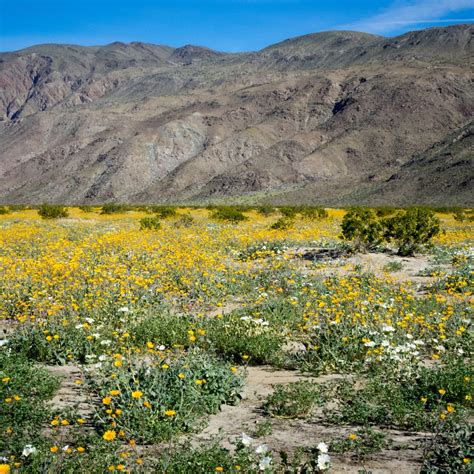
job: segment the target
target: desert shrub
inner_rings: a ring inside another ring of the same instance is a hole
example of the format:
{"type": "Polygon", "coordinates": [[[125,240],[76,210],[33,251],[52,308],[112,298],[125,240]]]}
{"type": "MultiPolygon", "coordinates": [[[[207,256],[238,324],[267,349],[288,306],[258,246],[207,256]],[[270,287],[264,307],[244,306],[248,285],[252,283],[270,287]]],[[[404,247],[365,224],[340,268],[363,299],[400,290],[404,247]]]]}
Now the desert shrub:
{"type": "Polygon", "coordinates": [[[385,230],[385,238],[390,241],[394,241],[398,247],[398,251],[399,255],[407,256],[413,255],[415,251],[419,250],[421,246],[429,244],[432,238],[439,234],[440,230],[440,221],[431,210],[424,208],[412,208],[399,212],[395,216],[385,220],[384,224],[385,230]]]}
{"type": "Polygon", "coordinates": [[[279,361],[281,357],[281,348],[284,342],[284,337],[275,325],[270,325],[265,321],[259,318],[255,319],[249,316],[241,316],[241,312],[224,315],[220,318],[209,320],[206,327],[206,335],[209,346],[218,355],[237,363],[244,361],[252,363],[275,363],[279,361]]]}
{"type": "Polygon", "coordinates": [[[281,217],[275,222],[270,226],[270,229],[277,230],[286,230],[291,229],[294,225],[294,221],[292,218],[286,217],[281,217]]]}
{"type": "Polygon", "coordinates": [[[447,422],[454,423],[471,404],[469,396],[472,390],[473,370],[469,365],[463,361],[455,360],[445,366],[434,369],[422,368],[415,374],[409,374],[400,376],[389,373],[374,374],[362,388],[356,388],[355,383],[347,380],[335,383],[328,395],[336,397],[338,401],[338,405],[336,409],[328,414],[328,419],[338,424],[342,423],[364,425],[396,426],[402,428],[417,430],[428,429],[435,429],[442,414],[446,415],[447,422]],[[452,407],[452,413],[446,412],[446,407],[452,407]]]}
{"type": "Polygon", "coordinates": [[[202,446],[194,447],[190,443],[178,446],[174,446],[161,451],[153,471],[159,474],[180,474],[184,473],[203,474],[207,474],[217,472],[236,473],[241,472],[245,473],[268,472],[273,472],[265,468],[266,453],[260,454],[256,453],[251,447],[246,447],[241,443],[237,445],[236,449],[230,450],[222,447],[217,440],[202,446]]]}
{"type": "Polygon", "coordinates": [[[467,218],[467,217],[463,209],[458,209],[453,212],[454,219],[460,222],[464,222],[467,218]]]}
{"type": "Polygon", "coordinates": [[[43,368],[37,367],[22,356],[7,354],[5,350],[0,350],[0,398],[2,405],[0,412],[0,453],[10,452],[20,454],[24,446],[41,433],[43,427],[48,418],[49,414],[44,402],[52,396],[59,386],[59,381],[43,368]]]}
{"type": "Polygon", "coordinates": [[[217,208],[212,211],[211,217],[218,220],[225,221],[233,223],[237,223],[248,219],[240,210],[234,207],[227,206],[223,206],[217,208]]]}
{"type": "Polygon", "coordinates": [[[149,208],[151,212],[155,213],[158,217],[163,219],[176,216],[177,212],[176,208],[172,206],[152,206],[149,208]]]}
{"type": "Polygon", "coordinates": [[[330,451],[336,454],[343,454],[348,453],[353,455],[359,459],[378,452],[387,447],[386,435],[382,432],[376,431],[368,427],[356,430],[356,432],[349,434],[349,436],[339,438],[332,441],[330,445],[330,451]]]}
{"type": "Polygon", "coordinates": [[[123,204],[113,203],[107,203],[102,206],[101,213],[102,214],[108,215],[113,214],[126,212],[128,210],[127,206],[123,204]]]}
{"type": "Polygon", "coordinates": [[[131,328],[131,333],[137,345],[145,346],[147,342],[154,341],[158,344],[162,344],[168,347],[180,346],[181,347],[188,347],[190,343],[188,331],[192,325],[190,318],[183,315],[178,315],[164,310],[158,314],[150,314],[141,319],[131,328]]]}
{"type": "Polygon", "coordinates": [[[63,206],[59,205],[46,204],[42,204],[38,210],[38,214],[44,219],[52,219],[63,218],[68,217],[69,214],[67,209],[63,206]]]}
{"type": "Polygon", "coordinates": [[[353,242],[354,247],[358,250],[366,250],[374,247],[381,243],[383,238],[383,227],[380,221],[378,220],[374,211],[370,209],[362,208],[353,208],[347,212],[344,216],[341,227],[342,229],[342,238],[353,242]]]}
{"type": "Polygon", "coordinates": [[[285,207],[280,207],[279,210],[283,217],[294,218],[297,214],[299,210],[297,207],[293,206],[283,206],[285,207]]]}
{"type": "Polygon", "coordinates": [[[89,205],[81,205],[83,206],[79,206],[79,208],[82,212],[86,213],[90,213],[93,212],[93,206],[89,205]]]}
{"type": "Polygon", "coordinates": [[[428,445],[425,449],[423,463],[421,470],[421,474],[456,474],[462,472],[472,472],[471,468],[474,455],[474,432],[471,425],[466,423],[460,423],[453,426],[447,426],[447,429],[443,430],[428,441],[428,445]]]}
{"type": "Polygon", "coordinates": [[[11,212],[21,211],[29,209],[31,207],[23,204],[10,204],[9,203],[8,208],[11,212]]]}
{"type": "Polygon", "coordinates": [[[149,443],[169,439],[173,434],[189,432],[202,427],[207,415],[216,413],[222,404],[236,404],[240,399],[240,394],[243,384],[243,379],[239,371],[232,371],[229,365],[209,355],[197,351],[169,354],[160,350],[148,353],[147,360],[140,358],[121,358],[117,368],[116,358],[109,358],[95,375],[91,373],[90,383],[98,394],[106,402],[97,408],[97,422],[103,431],[108,430],[112,419],[106,414],[110,410],[122,410],[120,417],[120,427],[136,440],[143,443],[149,443]]]}
{"type": "Polygon", "coordinates": [[[395,261],[390,261],[392,262],[388,262],[383,268],[383,271],[388,272],[397,272],[402,270],[403,269],[403,265],[401,262],[395,261]]]}
{"type": "Polygon", "coordinates": [[[323,219],[328,217],[328,213],[325,208],[319,207],[306,206],[302,206],[300,210],[300,213],[303,218],[314,220],[319,219],[323,219]]]}
{"type": "Polygon", "coordinates": [[[4,206],[0,206],[0,215],[5,215],[9,213],[10,212],[8,208],[4,206]]]}
{"type": "Polygon", "coordinates": [[[140,220],[140,228],[143,230],[157,230],[161,228],[161,224],[160,220],[158,216],[153,216],[155,217],[145,217],[141,219],[140,220]]]}
{"type": "Polygon", "coordinates": [[[276,386],[274,392],[267,397],[264,404],[264,409],[265,413],[273,417],[282,418],[307,418],[311,413],[313,409],[318,403],[322,402],[322,398],[318,389],[318,385],[310,381],[300,381],[276,386]]]}
{"type": "Polygon", "coordinates": [[[257,210],[258,213],[266,217],[271,215],[275,213],[275,208],[271,206],[265,205],[261,205],[263,206],[258,206],[256,210],[257,210]]]}
{"type": "Polygon", "coordinates": [[[83,330],[72,325],[64,326],[58,323],[51,322],[51,323],[41,328],[27,324],[23,325],[20,329],[14,332],[9,342],[9,347],[13,353],[25,356],[29,359],[35,361],[61,365],[66,364],[68,360],[72,358],[82,363],[86,362],[89,355],[104,352],[105,346],[100,346],[98,341],[87,339],[87,335],[83,330]]]}
{"type": "Polygon", "coordinates": [[[396,209],[392,207],[384,206],[380,206],[382,207],[378,207],[374,208],[374,210],[377,216],[380,217],[386,217],[395,213],[396,209]]]}
{"type": "Polygon", "coordinates": [[[178,228],[182,227],[187,228],[193,225],[194,221],[194,219],[191,214],[187,213],[185,214],[181,214],[178,219],[174,222],[173,226],[178,228]]]}

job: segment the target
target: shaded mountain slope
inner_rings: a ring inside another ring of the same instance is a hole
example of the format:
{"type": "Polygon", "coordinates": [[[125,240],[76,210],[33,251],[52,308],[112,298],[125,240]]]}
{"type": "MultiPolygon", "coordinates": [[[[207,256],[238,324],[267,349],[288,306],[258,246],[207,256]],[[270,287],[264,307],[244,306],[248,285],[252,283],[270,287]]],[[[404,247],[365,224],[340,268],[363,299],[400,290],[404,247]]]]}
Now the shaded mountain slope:
{"type": "Polygon", "coordinates": [[[115,201],[200,201],[225,199],[231,196],[245,196],[249,199],[318,202],[328,204],[391,201],[472,205],[472,139],[469,130],[474,106],[472,25],[464,25],[411,32],[393,39],[353,32],[320,33],[288,40],[253,53],[229,54],[191,45],[178,48],[137,43],[89,47],[62,45],[41,45],[0,56],[0,201],[8,202],[50,201],[71,203],[115,201]],[[434,184],[446,181],[444,189],[434,184]]]}

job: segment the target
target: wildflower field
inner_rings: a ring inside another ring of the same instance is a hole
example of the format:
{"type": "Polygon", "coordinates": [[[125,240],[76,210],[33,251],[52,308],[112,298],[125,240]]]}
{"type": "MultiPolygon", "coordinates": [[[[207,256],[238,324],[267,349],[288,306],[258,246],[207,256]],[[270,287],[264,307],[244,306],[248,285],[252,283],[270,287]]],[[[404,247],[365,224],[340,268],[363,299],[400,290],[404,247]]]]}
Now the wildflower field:
{"type": "Polygon", "coordinates": [[[101,212],[101,208],[69,208],[66,217],[42,220],[35,209],[13,210],[0,215],[0,473],[113,472],[204,473],[233,472],[473,472],[472,397],[474,387],[472,314],[474,222],[456,218],[450,213],[438,214],[442,231],[417,257],[398,257],[388,245],[360,254],[339,238],[344,210],[330,210],[320,215],[302,212],[289,217],[277,209],[246,210],[225,220],[215,209],[174,208],[155,217],[143,210],[101,212]]]}

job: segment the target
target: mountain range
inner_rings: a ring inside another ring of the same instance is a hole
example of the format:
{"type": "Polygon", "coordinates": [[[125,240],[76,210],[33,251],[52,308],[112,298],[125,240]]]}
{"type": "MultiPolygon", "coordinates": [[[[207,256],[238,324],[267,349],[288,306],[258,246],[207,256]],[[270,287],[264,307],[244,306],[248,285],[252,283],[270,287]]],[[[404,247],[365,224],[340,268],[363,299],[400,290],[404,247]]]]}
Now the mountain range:
{"type": "Polygon", "coordinates": [[[390,38],[349,31],[317,33],[290,39],[255,52],[231,54],[191,45],[176,48],[138,42],[91,46],[46,44],[0,54],[0,203],[56,202],[68,204],[174,202],[252,202],[281,204],[310,203],[328,205],[474,205],[474,128],[473,25],[458,25],[417,31],[390,38]]]}

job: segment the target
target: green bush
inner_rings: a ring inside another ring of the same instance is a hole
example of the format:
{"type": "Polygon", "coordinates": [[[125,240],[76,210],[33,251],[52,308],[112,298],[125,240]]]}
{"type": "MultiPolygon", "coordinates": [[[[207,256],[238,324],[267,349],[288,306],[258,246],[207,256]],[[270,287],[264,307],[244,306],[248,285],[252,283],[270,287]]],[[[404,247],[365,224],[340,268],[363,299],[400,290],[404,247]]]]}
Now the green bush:
{"type": "Polygon", "coordinates": [[[38,214],[44,219],[52,219],[63,218],[68,217],[69,214],[67,209],[63,206],[59,205],[46,204],[42,204],[38,210],[38,214]]]}
{"type": "Polygon", "coordinates": [[[275,208],[274,208],[271,206],[265,205],[261,205],[263,206],[258,206],[256,209],[258,213],[266,217],[271,215],[275,213],[275,208]]]}
{"type": "Polygon", "coordinates": [[[93,206],[89,205],[81,205],[83,206],[79,206],[79,208],[82,212],[86,213],[90,213],[93,212],[93,206]]]}
{"type": "Polygon", "coordinates": [[[102,206],[101,213],[102,214],[108,215],[113,214],[126,212],[128,209],[126,205],[115,203],[107,203],[102,206]]]}
{"type": "Polygon", "coordinates": [[[286,217],[281,217],[275,222],[270,226],[270,229],[277,230],[286,230],[290,229],[294,226],[294,222],[292,218],[286,217]]]}
{"type": "Polygon", "coordinates": [[[158,216],[153,216],[155,217],[145,217],[141,219],[140,220],[140,228],[143,230],[157,230],[161,228],[161,224],[160,220],[158,216]]]}
{"type": "Polygon", "coordinates": [[[310,381],[298,381],[284,385],[278,385],[273,393],[268,396],[264,404],[264,409],[265,413],[273,417],[284,418],[307,418],[311,413],[314,407],[322,401],[318,389],[318,385],[310,381]]]}
{"type": "Polygon", "coordinates": [[[7,354],[5,350],[0,350],[0,398],[2,406],[0,410],[0,453],[8,452],[21,454],[23,447],[40,435],[45,423],[50,415],[45,403],[59,387],[59,381],[43,368],[37,367],[23,356],[7,354]],[[10,434],[6,434],[11,427],[15,428],[10,434]]]}
{"type": "Polygon", "coordinates": [[[4,206],[0,206],[0,215],[4,215],[9,213],[10,212],[8,208],[4,206]]]}
{"type": "Polygon", "coordinates": [[[232,223],[237,223],[248,219],[239,209],[232,207],[218,207],[212,212],[211,217],[218,220],[231,222],[232,223]]]}
{"type": "Polygon", "coordinates": [[[389,241],[395,241],[398,247],[398,254],[404,256],[413,255],[421,246],[429,244],[432,238],[439,234],[440,230],[440,221],[431,210],[424,208],[412,208],[399,212],[393,217],[385,220],[385,238],[389,241]]]}
{"type": "Polygon", "coordinates": [[[374,247],[380,244],[383,239],[383,226],[373,210],[364,208],[354,208],[345,213],[342,223],[342,239],[352,241],[354,246],[358,250],[366,250],[374,247]]]}
{"type": "Polygon", "coordinates": [[[317,219],[323,219],[328,217],[328,213],[325,208],[320,207],[304,206],[300,208],[300,213],[303,218],[314,220],[317,219]]]}
{"type": "Polygon", "coordinates": [[[165,218],[173,217],[177,215],[177,211],[175,207],[169,206],[151,206],[149,209],[154,213],[160,218],[164,219],[165,218]]]}
{"type": "Polygon", "coordinates": [[[243,382],[240,372],[232,372],[231,366],[211,356],[198,351],[171,354],[161,351],[147,354],[147,360],[140,358],[123,359],[121,367],[116,367],[112,358],[105,362],[97,373],[91,373],[90,383],[101,398],[110,397],[109,403],[97,407],[97,422],[103,431],[108,429],[110,418],[107,414],[108,409],[123,410],[120,420],[120,427],[140,443],[158,442],[169,439],[175,434],[193,431],[202,427],[207,415],[216,413],[222,404],[236,404],[239,400],[243,382]]]}
{"type": "Polygon", "coordinates": [[[280,213],[285,217],[292,218],[296,216],[298,212],[298,208],[293,206],[285,206],[279,208],[280,213]]]}
{"type": "Polygon", "coordinates": [[[187,228],[194,224],[194,219],[191,214],[187,213],[179,216],[179,218],[175,221],[173,225],[178,228],[182,227],[187,228]]]}

